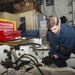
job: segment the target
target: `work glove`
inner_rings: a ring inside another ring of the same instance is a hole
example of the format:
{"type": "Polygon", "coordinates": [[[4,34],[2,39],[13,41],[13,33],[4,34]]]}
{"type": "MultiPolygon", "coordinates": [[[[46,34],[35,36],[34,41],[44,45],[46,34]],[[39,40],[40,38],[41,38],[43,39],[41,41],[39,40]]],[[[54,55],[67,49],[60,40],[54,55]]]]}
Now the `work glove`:
{"type": "Polygon", "coordinates": [[[71,53],[71,52],[68,48],[61,46],[59,46],[57,47],[60,52],[61,53],[66,56],[70,55],[71,53]]]}
{"type": "Polygon", "coordinates": [[[42,63],[43,63],[48,66],[52,64],[53,62],[53,58],[49,56],[46,56],[46,57],[42,59],[42,63]]]}

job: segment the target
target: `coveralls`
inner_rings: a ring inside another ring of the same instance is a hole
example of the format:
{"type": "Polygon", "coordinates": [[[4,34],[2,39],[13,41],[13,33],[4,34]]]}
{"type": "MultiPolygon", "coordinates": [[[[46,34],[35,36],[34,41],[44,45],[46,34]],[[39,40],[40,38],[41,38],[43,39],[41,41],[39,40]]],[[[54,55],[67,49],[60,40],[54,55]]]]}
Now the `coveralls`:
{"type": "Polygon", "coordinates": [[[27,24],[24,23],[20,24],[20,25],[18,29],[19,30],[23,31],[22,32],[26,31],[26,25],[27,24]]]}
{"type": "MultiPolygon", "coordinates": [[[[70,25],[66,24],[61,24],[60,27],[60,31],[58,35],[53,34],[51,31],[48,31],[48,35],[51,49],[49,53],[49,56],[51,56],[55,54],[57,54],[59,58],[58,61],[54,60],[56,61],[55,64],[59,67],[68,66],[66,64],[64,65],[65,64],[60,62],[64,62],[65,62],[65,58],[68,56],[65,56],[59,51],[57,47],[60,46],[66,47],[72,52],[70,53],[74,53],[75,55],[75,31],[70,25]],[[63,61],[61,60],[64,59],[63,61]],[[60,58],[60,61],[59,60],[60,58]]],[[[68,58],[67,57],[67,59],[68,59],[68,58]]]]}

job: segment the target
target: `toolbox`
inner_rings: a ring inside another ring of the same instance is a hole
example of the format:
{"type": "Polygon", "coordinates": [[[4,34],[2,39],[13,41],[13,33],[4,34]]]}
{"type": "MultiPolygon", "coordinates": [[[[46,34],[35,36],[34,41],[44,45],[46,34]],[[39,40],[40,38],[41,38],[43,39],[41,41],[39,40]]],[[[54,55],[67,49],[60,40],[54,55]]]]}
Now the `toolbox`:
{"type": "Polygon", "coordinates": [[[7,41],[14,40],[18,37],[21,37],[21,31],[16,30],[16,25],[14,21],[10,21],[2,19],[0,19],[0,41],[3,42],[7,41]]]}
{"type": "Polygon", "coordinates": [[[0,31],[0,41],[6,41],[15,40],[16,38],[21,36],[21,31],[0,31]]]}
{"type": "Polygon", "coordinates": [[[0,31],[0,35],[5,35],[6,36],[13,35],[18,36],[16,35],[21,35],[21,31],[0,31]]]}

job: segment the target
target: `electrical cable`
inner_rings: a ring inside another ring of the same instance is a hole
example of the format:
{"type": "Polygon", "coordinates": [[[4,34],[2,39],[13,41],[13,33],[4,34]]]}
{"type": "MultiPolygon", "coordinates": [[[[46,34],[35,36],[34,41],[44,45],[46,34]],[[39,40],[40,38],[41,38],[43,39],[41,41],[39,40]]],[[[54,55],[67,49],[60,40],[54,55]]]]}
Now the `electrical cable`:
{"type": "Polygon", "coordinates": [[[34,61],[34,60],[26,56],[25,57],[25,58],[29,58],[35,65],[41,74],[42,75],[44,75],[40,68],[38,66],[34,61]]]}
{"type": "Polygon", "coordinates": [[[35,46],[36,45],[41,46],[41,44],[35,43],[26,43],[24,44],[20,44],[16,46],[12,47],[11,46],[11,50],[18,48],[19,46],[23,46],[30,45],[35,46]]]}
{"type": "Polygon", "coordinates": [[[69,57],[74,59],[75,59],[75,57],[69,57]]]}
{"type": "Polygon", "coordinates": [[[19,60],[20,62],[20,60],[23,56],[27,55],[30,56],[36,60],[37,64],[38,64],[38,63],[37,59],[33,56],[29,54],[22,54],[24,55],[20,56],[20,58],[19,58],[14,62],[11,63],[14,64],[18,62],[19,60]]]}
{"type": "MultiPolygon", "coordinates": [[[[33,56],[29,54],[24,54],[18,59],[15,62],[13,62],[11,64],[13,68],[17,68],[13,66],[13,64],[16,64],[17,67],[17,64],[19,61],[22,61],[21,58],[25,57],[26,58],[30,59],[35,65],[41,74],[41,75],[44,75],[43,72],[40,70],[40,68],[38,67],[38,60],[33,56]],[[36,60],[37,64],[35,63],[35,61],[29,57],[27,57],[27,56],[30,56],[36,60]],[[28,55],[26,56],[26,55],[28,55]]],[[[15,49],[16,47],[19,47],[20,45],[16,46],[15,47],[11,48],[11,50],[10,50],[10,54],[13,49],[15,49]]],[[[35,45],[35,43],[32,44],[35,45]]],[[[31,43],[30,43],[31,44],[31,43]]],[[[8,52],[9,53],[9,52],[8,52]]]]}
{"type": "Polygon", "coordinates": [[[19,59],[17,62],[14,62],[12,64],[18,63],[20,61],[22,61],[21,58],[25,58],[23,57],[30,59],[35,65],[41,74],[41,75],[45,75],[43,73],[38,66],[38,62],[37,65],[34,60],[29,57],[28,57],[24,55],[28,55],[35,58],[37,60],[34,56],[27,54],[23,54],[19,59]]]}

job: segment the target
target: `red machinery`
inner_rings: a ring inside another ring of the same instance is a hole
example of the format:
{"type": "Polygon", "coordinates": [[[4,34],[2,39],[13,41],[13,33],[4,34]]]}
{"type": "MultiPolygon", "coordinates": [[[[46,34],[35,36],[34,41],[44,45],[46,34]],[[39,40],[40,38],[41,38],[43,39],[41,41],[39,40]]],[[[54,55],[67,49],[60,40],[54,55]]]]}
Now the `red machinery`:
{"type": "Polygon", "coordinates": [[[16,25],[15,21],[10,21],[2,19],[0,19],[0,41],[2,42],[3,41],[7,41],[14,40],[18,37],[21,37],[21,31],[16,31],[16,25]]]}

